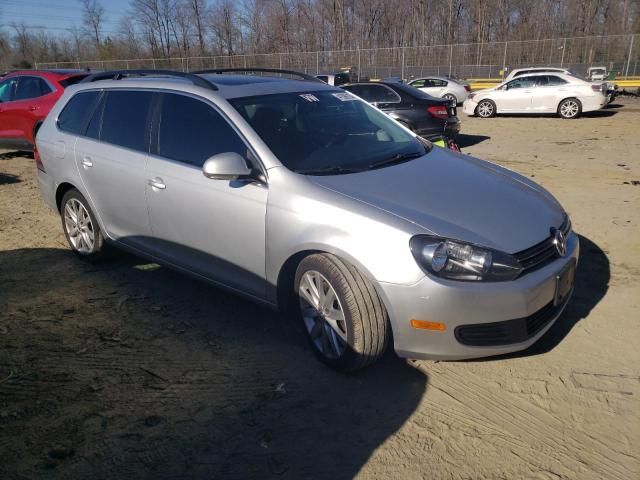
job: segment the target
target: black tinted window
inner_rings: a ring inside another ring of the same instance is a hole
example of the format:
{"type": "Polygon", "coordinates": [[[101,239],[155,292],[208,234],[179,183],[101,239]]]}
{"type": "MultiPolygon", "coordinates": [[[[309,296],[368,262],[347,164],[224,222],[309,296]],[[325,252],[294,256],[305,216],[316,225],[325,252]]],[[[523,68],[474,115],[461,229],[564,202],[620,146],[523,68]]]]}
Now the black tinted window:
{"type": "Polygon", "coordinates": [[[358,90],[353,90],[353,93],[359,96],[363,99],[371,103],[375,102],[384,103],[400,101],[399,96],[389,88],[381,85],[360,85],[358,90]]]}
{"type": "Polygon", "coordinates": [[[190,97],[174,94],[163,94],[158,144],[158,154],[164,157],[198,166],[202,166],[207,159],[215,154],[227,152],[235,152],[246,158],[248,152],[244,143],[225,119],[208,104],[190,97]]]}
{"type": "Polygon", "coordinates": [[[30,77],[26,76],[20,78],[17,86],[14,100],[22,100],[40,97],[53,91],[43,79],[36,77],[30,77]]]}
{"type": "Polygon", "coordinates": [[[83,134],[88,120],[100,96],[100,92],[86,92],[77,94],[71,98],[58,117],[58,127],[64,131],[75,134],[83,134]]]}
{"type": "Polygon", "coordinates": [[[103,94],[101,98],[100,98],[98,106],[94,108],[94,110],[88,125],[85,132],[85,136],[95,139],[99,139],[100,133],[100,129],[102,121],[102,116],[104,109],[105,101],[105,97],[103,94]]]}
{"type": "Polygon", "coordinates": [[[148,143],[148,120],[152,96],[152,92],[134,91],[122,91],[112,90],[107,93],[102,118],[102,126],[100,134],[100,140],[110,143],[135,150],[146,151],[148,143]]]}

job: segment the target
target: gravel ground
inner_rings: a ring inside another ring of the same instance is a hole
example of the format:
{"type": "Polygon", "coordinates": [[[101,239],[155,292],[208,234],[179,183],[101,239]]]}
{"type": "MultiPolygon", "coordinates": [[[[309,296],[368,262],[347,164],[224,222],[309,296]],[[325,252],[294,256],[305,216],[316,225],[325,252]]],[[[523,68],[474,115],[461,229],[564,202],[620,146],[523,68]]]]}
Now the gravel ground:
{"type": "Polygon", "coordinates": [[[624,98],[605,111],[574,121],[546,118],[463,119],[462,151],[496,162],[534,178],[555,194],[571,214],[575,230],[581,235],[582,253],[575,295],[564,316],[531,350],[505,358],[462,362],[404,362],[390,353],[379,365],[354,375],[339,375],[314,360],[300,336],[278,314],[132,256],[120,253],[112,261],[92,267],[77,260],[65,245],[59,218],[40,201],[33,160],[21,152],[0,152],[0,479],[215,479],[219,478],[508,479],[640,479],[640,184],[640,100],[624,98]]]}

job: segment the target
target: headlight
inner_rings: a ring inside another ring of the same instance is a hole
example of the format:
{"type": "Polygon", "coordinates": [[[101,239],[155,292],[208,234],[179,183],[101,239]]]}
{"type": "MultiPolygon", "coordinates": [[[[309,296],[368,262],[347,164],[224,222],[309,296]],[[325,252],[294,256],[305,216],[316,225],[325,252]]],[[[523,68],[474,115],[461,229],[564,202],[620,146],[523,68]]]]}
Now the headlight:
{"type": "Polygon", "coordinates": [[[427,273],[446,279],[472,281],[506,281],[515,279],[522,272],[522,267],[512,255],[502,252],[454,240],[424,235],[413,236],[410,242],[411,251],[419,266],[427,273]]]}

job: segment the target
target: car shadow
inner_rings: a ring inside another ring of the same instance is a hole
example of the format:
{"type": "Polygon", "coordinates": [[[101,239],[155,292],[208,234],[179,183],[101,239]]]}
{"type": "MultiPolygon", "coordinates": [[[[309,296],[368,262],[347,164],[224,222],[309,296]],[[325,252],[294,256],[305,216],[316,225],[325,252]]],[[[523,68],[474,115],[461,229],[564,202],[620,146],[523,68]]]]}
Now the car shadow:
{"type": "Polygon", "coordinates": [[[0,434],[2,469],[8,478],[149,478],[160,479],[261,478],[354,478],[376,449],[397,432],[417,408],[427,389],[428,376],[389,352],[377,365],[353,374],[338,374],[316,360],[298,330],[274,311],[138,257],[118,251],[110,261],[89,265],[64,248],[38,248],[0,251],[0,408],[3,412],[0,434]]]}
{"type": "Polygon", "coordinates": [[[22,181],[19,176],[11,174],[3,173],[0,172],[0,185],[14,184],[22,181]]]}
{"type": "Polygon", "coordinates": [[[33,158],[33,152],[28,151],[16,150],[10,150],[12,151],[8,151],[0,153],[0,160],[8,160],[21,157],[32,158],[33,158]]]}
{"type": "Polygon", "coordinates": [[[489,140],[491,137],[484,135],[478,135],[462,134],[456,134],[456,142],[460,148],[464,148],[473,146],[478,144],[486,140],[489,140]]]}
{"type": "Polygon", "coordinates": [[[588,118],[599,118],[610,117],[615,115],[619,112],[618,111],[614,109],[607,109],[607,107],[604,107],[606,108],[600,110],[582,113],[581,117],[588,118]]]}
{"type": "Polygon", "coordinates": [[[535,344],[523,351],[481,359],[469,360],[471,362],[493,361],[506,359],[544,354],[554,349],[569,333],[576,324],[588,316],[593,309],[604,297],[609,289],[610,273],[610,264],[606,253],[592,241],[582,235],[578,235],[580,240],[580,256],[576,275],[573,295],[565,310],[552,326],[535,344]]]}

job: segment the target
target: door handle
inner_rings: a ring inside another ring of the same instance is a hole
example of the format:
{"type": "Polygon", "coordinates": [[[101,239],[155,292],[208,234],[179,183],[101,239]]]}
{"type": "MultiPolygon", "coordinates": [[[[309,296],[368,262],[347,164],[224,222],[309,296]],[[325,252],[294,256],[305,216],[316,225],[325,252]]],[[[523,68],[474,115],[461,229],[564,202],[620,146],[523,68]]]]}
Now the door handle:
{"type": "Polygon", "coordinates": [[[162,179],[158,177],[156,177],[156,178],[148,180],[148,184],[153,188],[156,189],[163,190],[167,187],[166,186],[162,179]]]}
{"type": "Polygon", "coordinates": [[[83,167],[86,169],[92,167],[93,165],[92,161],[91,161],[90,157],[84,157],[81,162],[83,167]]]}

